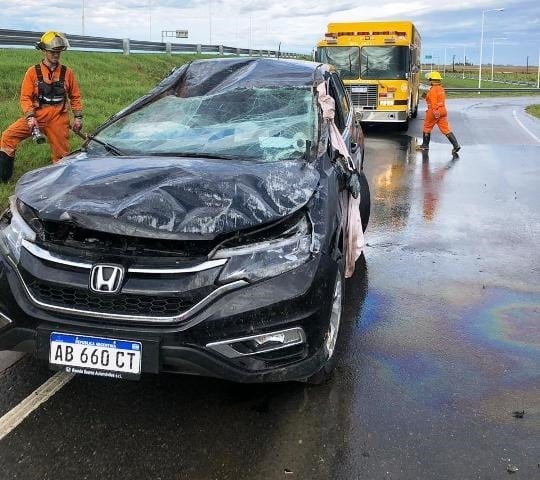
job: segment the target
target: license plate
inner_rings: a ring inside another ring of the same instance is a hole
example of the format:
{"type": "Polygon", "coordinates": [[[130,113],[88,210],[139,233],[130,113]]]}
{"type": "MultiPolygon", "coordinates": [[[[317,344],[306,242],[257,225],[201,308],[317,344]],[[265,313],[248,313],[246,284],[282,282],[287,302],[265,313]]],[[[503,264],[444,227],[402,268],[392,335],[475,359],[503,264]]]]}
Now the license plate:
{"type": "Polygon", "coordinates": [[[368,88],[364,86],[357,86],[351,88],[352,93],[366,93],[368,92],[368,88]]]}
{"type": "Polygon", "coordinates": [[[142,346],[140,342],[69,334],[53,332],[50,337],[49,364],[53,367],[71,373],[76,373],[120,379],[136,379],[140,377],[141,367],[142,346]]]}

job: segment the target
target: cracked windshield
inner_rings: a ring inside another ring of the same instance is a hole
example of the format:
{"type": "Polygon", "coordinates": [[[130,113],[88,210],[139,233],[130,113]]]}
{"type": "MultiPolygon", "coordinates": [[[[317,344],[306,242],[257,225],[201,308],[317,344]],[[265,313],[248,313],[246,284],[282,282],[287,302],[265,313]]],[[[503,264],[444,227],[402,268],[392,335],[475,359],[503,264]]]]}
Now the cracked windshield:
{"type": "Polygon", "coordinates": [[[408,71],[408,48],[400,46],[375,46],[359,48],[355,47],[328,47],[319,49],[321,61],[329,63],[334,65],[343,79],[358,79],[359,77],[363,79],[406,79],[406,74],[408,71]]]}
{"type": "MultiPolygon", "coordinates": [[[[126,154],[165,155],[179,154],[248,159],[269,162],[298,158],[304,155],[314,138],[315,127],[313,97],[310,90],[294,88],[255,88],[251,89],[235,89],[213,95],[186,98],[168,95],[136,111],[101,131],[96,137],[100,141],[114,146],[126,154]]],[[[106,154],[106,148],[92,141],[87,151],[93,154],[106,154]]]]}

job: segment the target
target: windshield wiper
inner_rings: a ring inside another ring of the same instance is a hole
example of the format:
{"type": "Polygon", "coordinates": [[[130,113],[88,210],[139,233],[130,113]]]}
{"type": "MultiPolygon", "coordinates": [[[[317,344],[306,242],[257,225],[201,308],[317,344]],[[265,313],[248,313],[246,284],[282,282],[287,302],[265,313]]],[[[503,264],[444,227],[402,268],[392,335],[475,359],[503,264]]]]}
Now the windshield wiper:
{"type": "Polygon", "coordinates": [[[113,145],[109,143],[102,141],[95,137],[88,134],[82,134],[81,136],[85,139],[87,144],[90,141],[94,141],[99,144],[105,147],[105,149],[109,152],[114,154],[118,156],[125,156],[126,154],[122,151],[113,145]]]}

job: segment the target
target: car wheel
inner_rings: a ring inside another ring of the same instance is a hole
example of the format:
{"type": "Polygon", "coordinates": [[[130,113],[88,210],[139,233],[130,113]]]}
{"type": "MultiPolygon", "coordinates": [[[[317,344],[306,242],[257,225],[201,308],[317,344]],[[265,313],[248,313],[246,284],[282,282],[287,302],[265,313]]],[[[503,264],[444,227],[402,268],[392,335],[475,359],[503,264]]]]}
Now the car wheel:
{"type": "Polygon", "coordinates": [[[362,170],[360,173],[360,193],[361,197],[360,206],[360,211],[362,226],[362,231],[365,232],[369,222],[371,205],[370,198],[370,191],[368,182],[364,172],[362,170]]]}
{"type": "Polygon", "coordinates": [[[306,379],[305,382],[313,385],[319,385],[325,383],[331,378],[336,365],[337,360],[335,355],[337,343],[340,336],[340,328],[343,309],[345,286],[344,274],[342,265],[340,264],[337,271],[329,323],[329,327],[325,337],[324,347],[327,358],[326,362],[320,370],[306,379]]]}

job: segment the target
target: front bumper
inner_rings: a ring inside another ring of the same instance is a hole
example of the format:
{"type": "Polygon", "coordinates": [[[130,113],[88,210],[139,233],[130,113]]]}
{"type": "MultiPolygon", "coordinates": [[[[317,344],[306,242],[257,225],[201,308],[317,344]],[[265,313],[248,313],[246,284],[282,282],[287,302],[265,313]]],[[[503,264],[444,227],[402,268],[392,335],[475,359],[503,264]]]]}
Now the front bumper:
{"type": "Polygon", "coordinates": [[[367,123],[374,122],[372,123],[381,122],[404,122],[408,120],[407,112],[403,110],[399,111],[383,111],[355,109],[357,110],[355,111],[361,115],[361,121],[367,123]]]}
{"type": "Polygon", "coordinates": [[[328,327],[334,281],[337,270],[337,263],[326,255],[319,254],[302,266],[281,275],[227,292],[207,303],[187,320],[174,325],[134,324],[53,311],[41,308],[30,298],[15,269],[4,256],[0,256],[0,349],[30,352],[45,360],[49,357],[50,333],[57,332],[138,341],[142,343],[142,373],[172,372],[216,377],[241,382],[262,382],[304,379],[319,370],[326,360],[323,344],[328,327]],[[300,328],[304,333],[304,342],[270,352],[258,353],[230,358],[215,351],[206,345],[249,335],[267,333],[290,328],[300,328]]]}

